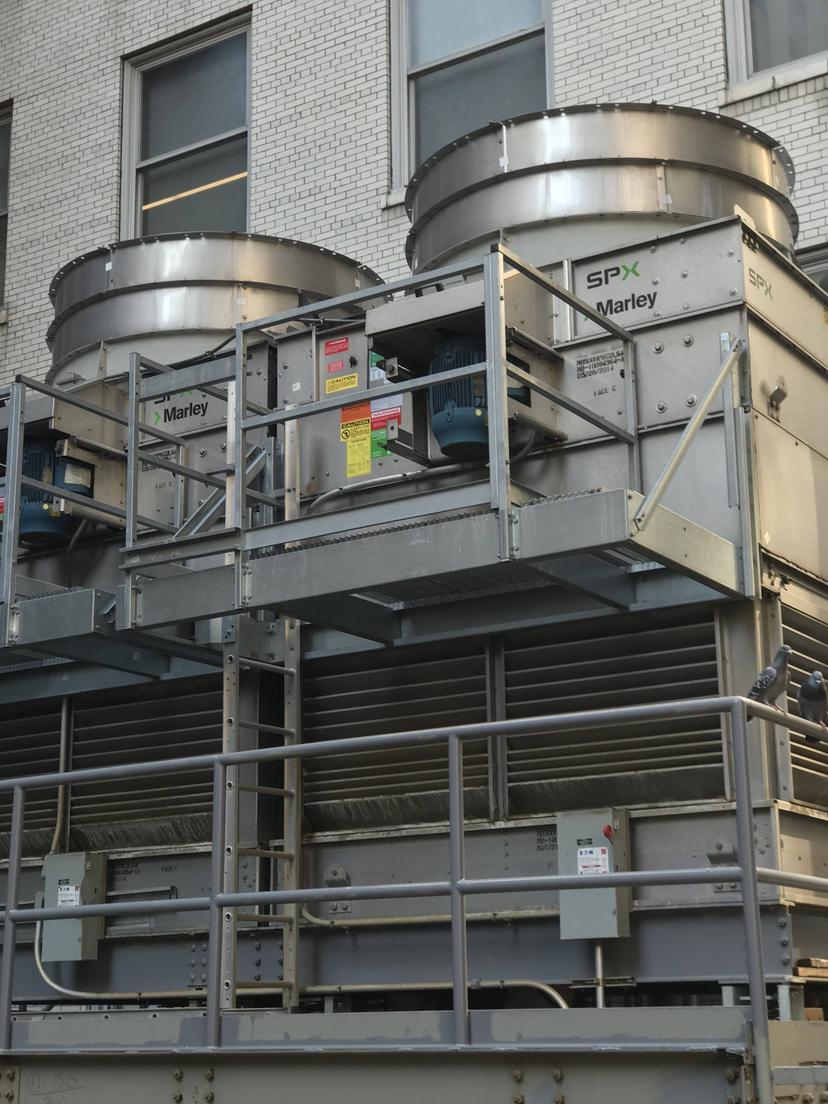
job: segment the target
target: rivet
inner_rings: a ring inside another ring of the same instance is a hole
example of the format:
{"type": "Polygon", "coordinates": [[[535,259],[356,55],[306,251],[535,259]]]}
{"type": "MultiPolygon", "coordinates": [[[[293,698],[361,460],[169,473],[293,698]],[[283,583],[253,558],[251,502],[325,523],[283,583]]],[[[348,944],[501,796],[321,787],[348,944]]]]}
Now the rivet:
{"type": "Polygon", "coordinates": [[[685,404],[689,407],[693,407],[697,401],[697,396],[694,394],[692,394],[687,396],[685,400],[685,404]]]}
{"type": "Polygon", "coordinates": [[[664,351],[664,344],[661,342],[656,342],[653,346],[653,351],[658,354],[664,351]]]}
{"type": "Polygon", "coordinates": [[[183,1072],[180,1068],[173,1071],[173,1076],[175,1080],[180,1081],[183,1079],[183,1072]]]}
{"type": "Polygon", "coordinates": [[[565,1104],[565,1097],[563,1093],[558,1093],[554,1098],[554,1104],[565,1104]]]}
{"type": "Polygon", "coordinates": [[[173,1100],[176,1104],[180,1104],[183,1100],[183,1093],[178,1092],[173,1095],[173,1100]]]}
{"type": "Polygon", "coordinates": [[[208,1068],[205,1072],[205,1077],[207,1081],[213,1081],[215,1077],[215,1072],[213,1068],[208,1068]]]}
{"type": "Polygon", "coordinates": [[[523,1094],[519,1093],[515,1093],[512,1098],[513,1104],[525,1104],[525,1099],[523,1094]]]}
{"type": "Polygon", "coordinates": [[[664,400],[659,400],[656,404],[656,408],[659,413],[664,413],[667,409],[667,404],[664,400]]]}
{"type": "Polygon", "coordinates": [[[552,1071],[552,1077],[554,1081],[559,1082],[563,1079],[563,1072],[557,1068],[552,1071]]]}
{"type": "Polygon", "coordinates": [[[687,278],[688,274],[688,270],[682,270],[680,274],[682,278],[687,278]]]}
{"type": "Polygon", "coordinates": [[[689,347],[693,345],[694,339],[692,335],[689,334],[684,336],[683,343],[685,347],[689,347]]]}
{"type": "Polygon", "coordinates": [[[512,1070],[512,1077],[516,1082],[520,1082],[523,1078],[523,1074],[522,1070],[516,1068],[512,1070]]]}
{"type": "Polygon", "coordinates": [[[725,1076],[726,1081],[731,1084],[737,1081],[739,1076],[739,1071],[735,1068],[731,1068],[726,1071],[725,1076]]]}

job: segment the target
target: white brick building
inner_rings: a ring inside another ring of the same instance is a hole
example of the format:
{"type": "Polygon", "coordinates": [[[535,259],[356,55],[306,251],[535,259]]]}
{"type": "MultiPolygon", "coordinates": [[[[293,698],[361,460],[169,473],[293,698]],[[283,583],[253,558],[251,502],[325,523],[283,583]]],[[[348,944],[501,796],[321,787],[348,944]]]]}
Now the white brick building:
{"type": "MultiPolygon", "coordinates": [[[[216,184],[246,190],[246,228],[251,232],[296,237],[345,251],[391,278],[406,271],[403,247],[407,224],[400,191],[416,155],[407,136],[408,94],[422,109],[416,132],[418,146],[500,116],[550,104],[651,99],[733,114],[771,133],[788,147],[797,169],[796,203],[802,223],[799,245],[810,264],[828,256],[828,5],[822,0],[515,0],[257,0],[245,7],[229,0],[72,0],[50,5],[35,0],[1,0],[0,118],[12,122],[6,208],[0,143],[0,233],[7,213],[7,254],[0,320],[0,381],[19,371],[43,374],[49,363],[44,337],[51,316],[48,283],[59,265],[89,248],[136,234],[137,172],[148,190],[150,178],[134,168],[142,109],[135,99],[142,65],[192,47],[193,32],[221,33],[234,17],[247,27],[246,116],[220,149],[246,158],[244,170],[192,189],[216,202],[223,196],[216,184]]],[[[200,135],[210,133],[210,109],[194,122],[200,135]]]]}

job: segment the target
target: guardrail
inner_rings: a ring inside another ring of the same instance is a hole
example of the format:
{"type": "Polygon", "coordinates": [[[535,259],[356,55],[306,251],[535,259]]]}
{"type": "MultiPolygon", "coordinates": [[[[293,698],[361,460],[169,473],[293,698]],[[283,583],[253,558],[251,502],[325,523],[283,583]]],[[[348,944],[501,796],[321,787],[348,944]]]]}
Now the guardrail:
{"type": "MultiPolygon", "coordinates": [[[[506,721],[335,740],[250,751],[204,755],[34,775],[0,781],[0,792],[13,792],[6,910],[1,915],[4,948],[14,948],[17,926],[47,920],[209,910],[207,1010],[207,1043],[210,1048],[222,1047],[221,988],[221,952],[223,924],[232,924],[232,910],[246,906],[295,904],[331,900],[367,900],[440,896],[450,898],[453,1009],[456,1047],[469,1048],[468,963],[465,904],[469,895],[633,886],[704,884],[724,881],[740,883],[757,1084],[761,1104],[772,1104],[767,1005],[760,927],[759,882],[828,893],[828,879],[756,867],[748,756],[748,718],[759,717],[808,736],[825,737],[820,726],[735,695],[586,711],[506,721]],[[462,746],[464,741],[499,735],[508,740],[558,731],[668,718],[683,718],[717,714],[730,720],[739,863],[726,867],[618,872],[603,875],[467,878],[465,868],[462,746]],[[229,767],[379,749],[446,744],[448,763],[450,873],[445,881],[241,892],[220,892],[225,851],[237,844],[227,837],[225,810],[231,782],[226,775],[229,767]],[[82,783],[209,769],[213,769],[212,877],[210,894],[193,898],[120,902],[47,909],[20,908],[18,896],[27,791],[82,783]]],[[[0,1050],[10,1050],[15,954],[4,952],[0,969],[0,1050]]]]}

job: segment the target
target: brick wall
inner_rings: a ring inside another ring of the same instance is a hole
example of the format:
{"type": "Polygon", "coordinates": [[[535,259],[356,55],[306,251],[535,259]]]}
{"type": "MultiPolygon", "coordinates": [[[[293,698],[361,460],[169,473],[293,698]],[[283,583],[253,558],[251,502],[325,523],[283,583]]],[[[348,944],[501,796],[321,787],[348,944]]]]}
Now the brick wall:
{"type": "MultiPolygon", "coordinates": [[[[0,381],[21,370],[43,375],[49,365],[44,335],[52,314],[47,294],[50,277],[67,259],[119,236],[121,70],[123,57],[242,9],[239,0],[67,0],[55,5],[36,0],[2,0],[0,47],[0,103],[14,99],[7,278],[8,323],[0,326],[0,381]]],[[[252,0],[251,230],[307,239],[354,256],[391,278],[406,271],[403,250],[407,221],[401,206],[383,207],[390,175],[390,92],[388,6],[385,0],[252,0]]],[[[557,103],[652,99],[717,110],[727,85],[722,0],[553,0],[554,91],[557,103]]],[[[767,130],[789,147],[798,170],[797,202],[803,225],[800,245],[828,241],[828,204],[823,183],[828,167],[828,78],[822,77],[721,108],[767,130]]]]}

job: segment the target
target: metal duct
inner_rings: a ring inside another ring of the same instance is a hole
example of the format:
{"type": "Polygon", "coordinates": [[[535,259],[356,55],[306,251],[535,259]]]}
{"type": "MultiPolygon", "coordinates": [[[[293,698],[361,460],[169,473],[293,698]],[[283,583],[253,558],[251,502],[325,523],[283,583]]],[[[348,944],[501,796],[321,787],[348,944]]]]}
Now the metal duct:
{"type": "Polygon", "coordinates": [[[656,234],[660,223],[665,233],[686,225],[733,214],[736,205],[754,221],[758,231],[791,250],[799,225],[789,198],[793,187],[793,165],[787,152],[771,138],[742,121],[713,113],[650,103],[585,105],[544,112],[486,126],[444,147],[417,169],[407,189],[406,204],[412,223],[406,254],[414,272],[460,257],[478,258],[486,242],[502,240],[525,258],[541,266],[571,256],[584,256],[656,234]]]}

